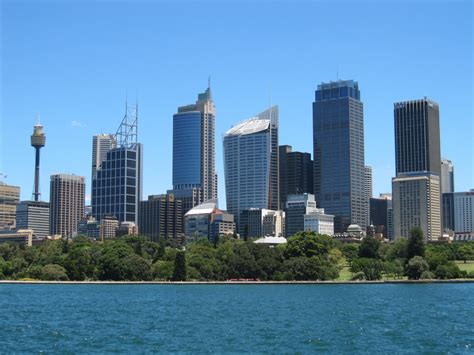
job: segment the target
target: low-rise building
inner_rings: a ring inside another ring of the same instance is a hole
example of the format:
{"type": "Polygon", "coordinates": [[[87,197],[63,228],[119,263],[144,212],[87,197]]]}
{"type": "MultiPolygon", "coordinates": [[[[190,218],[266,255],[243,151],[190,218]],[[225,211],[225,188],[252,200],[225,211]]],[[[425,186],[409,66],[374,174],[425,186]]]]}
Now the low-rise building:
{"type": "Polygon", "coordinates": [[[185,235],[187,240],[196,240],[200,238],[207,238],[211,241],[215,241],[218,236],[231,234],[235,234],[235,228],[234,217],[226,212],[218,209],[216,201],[208,201],[197,206],[188,211],[185,215],[185,235]]]}
{"type": "Polygon", "coordinates": [[[50,235],[50,205],[48,202],[38,201],[22,201],[17,205],[16,214],[16,225],[17,229],[29,230],[33,230],[34,235],[39,238],[44,238],[50,235]]]}
{"type": "Polygon", "coordinates": [[[280,210],[273,210],[254,208],[243,210],[240,215],[241,231],[241,235],[244,239],[253,238],[258,238],[266,236],[272,236],[281,237],[285,235],[285,212],[280,210]]]}
{"type": "Polygon", "coordinates": [[[317,209],[314,211],[312,211],[304,215],[304,231],[312,231],[321,234],[332,236],[334,235],[334,216],[325,214],[324,209],[317,209]]]}

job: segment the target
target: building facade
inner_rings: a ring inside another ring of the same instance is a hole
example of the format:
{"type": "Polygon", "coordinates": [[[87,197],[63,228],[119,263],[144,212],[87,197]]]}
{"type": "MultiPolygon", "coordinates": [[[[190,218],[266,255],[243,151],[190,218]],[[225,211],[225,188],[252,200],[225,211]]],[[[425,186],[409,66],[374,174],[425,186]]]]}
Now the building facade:
{"type": "Polygon", "coordinates": [[[288,195],[294,194],[313,193],[314,189],[313,172],[313,163],[310,153],[294,152],[291,146],[287,145],[279,146],[279,180],[280,202],[280,209],[284,209],[285,207],[288,195]]]}
{"type": "Polygon", "coordinates": [[[437,240],[441,235],[441,212],[439,194],[440,186],[439,175],[421,173],[419,174],[399,174],[398,177],[392,179],[393,203],[393,221],[394,235],[395,239],[401,237],[409,238],[411,229],[415,227],[420,227],[423,232],[426,241],[437,240]]]}
{"type": "Polygon", "coordinates": [[[95,167],[95,177],[92,181],[92,194],[91,198],[92,216],[99,221],[106,216],[114,216],[120,222],[138,223],[138,204],[142,197],[142,185],[143,145],[137,141],[138,114],[138,105],[130,106],[126,104],[126,110],[125,115],[114,137],[103,138],[103,144],[99,150],[100,144],[96,147],[96,162],[102,158],[100,165],[95,167]],[[107,151],[108,141],[113,148],[107,151]],[[105,151],[105,159],[99,156],[104,156],[105,151]]]}
{"type": "Polygon", "coordinates": [[[227,131],[223,138],[224,152],[224,162],[227,208],[228,212],[234,215],[240,234],[240,215],[241,211],[253,208],[277,210],[279,205],[278,172],[278,107],[274,106],[255,117],[242,122],[227,131]]]}
{"type": "Polygon", "coordinates": [[[50,205],[48,202],[36,201],[21,201],[17,207],[16,214],[17,212],[17,223],[16,225],[17,229],[32,230],[34,235],[40,238],[44,238],[50,235],[50,205]]]}
{"type": "Polygon", "coordinates": [[[299,232],[304,231],[304,216],[309,213],[317,211],[315,198],[313,194],[304,193],[306,194],[290,195],[288,196],[285,208],[285,221],[286,229],[285,227],[286,236],[290,237],[299,232]]]}
{"type": "Polygon", "coordinates": [[[8,185],[0,182],[0,230],[8,230],[15,229],[16,223],[16,211],[20,198],[20,187],[8,185]]]}
{"type": "Polygon", "coordinates": [[[349,224],[358,224],[365,230],[367,222],[367,201],[365,183],[364,132],[363,104],[360,98],[360,92],[358,83],[352,80],[347,80],[320,84],[316,91],[313,106],[313,123],[314,191],[319,207],[324,208],[327,213],[335,216],[335,232],[345,232],[349,224]]]}
{"type": "Polygon", "coordinates": [[[304,215],[304,231],[309,231],[324,235],[333,236],[334,234],[334,215],[328,215],[324,213],[324,209],[317,209],[316,211],[312,211],[304,215]]]}
{"type": "Polygon", "coordinates": [[[377,198],[370,198],[369,202],[370,208],[370,225],[373,225],[375,228],[375,233],[382,234],[385,239],[391,239],[392,233],[390,229],[392,224],[390,220],[390,212],[392,208],[392,202],[391,198],[383,197],[377,198]]]}
{"type": "Polygon", "coordinates": [[[209,201],[194,207],[185,214],[185,232],[186,240],[189,241],[196,240],[200,238],[207,238],[212,242],[216,241],[219,236],[233,234],[235,233],[235,229],[234,216],[224,211],[219,210],[216,203],[212,201],[209,201]]]}
{"type": "Polygon", "coordinates": [[[115,148],[116,148],[116,140],[114,135],[110,134],[101,134],[93,136],[92,153],[92,182],[96,178],[97,174],[97,169],[100,169],[103,161],[106,160],[107,152],[115,148]]]}
{"type": "Polygon", "coordinates": [[[77,234],[79,221],[84,217],[85,195],[85,177],[66,174],[56,174],[51,176],[50,187],[50,235],[60,235],[63,237],[73,237],[77,234]]]}
{"type": "Polygon", "coordinates": [[[140,234],[147,236],[153,241],[158,241],[162,239],[169,240],[182,241],[184,234],[182,203],[180,199],[176,199],[173,194],[165,194],[163,195],[150,195],[147,200],[140,202],[139,215],[139,222],[138,226],[140,234]]]}
{"type": "Polygon", "coordinates": [[[454,192],[454,168],[453,164],[450,160],[442,158],[441,163],[441,193],[447,193],[454,192]]]}
{"type": "Polygon", "coordinates": [[[240,237],[246,240],[250,238],[258,238],[267,236],[284,237],[285,233],[285,212],[280,210],[273,210],[254,208],[241,211],[240,237]]]}
{"type": "Polygon", "coordinates": [[[179,107],[177,113],[173,115],[173,193],[183,201],[184,213],[193,207],[205,201],[217,199],[217,176],[215,166],[215,121],[216,115],[215,106],[211,94],[210,84],[206,91],[198,95],[198,99],[195,104],[179,107]]]}
{"type": "Polygon", "coordinates": [[[394,238],[408,237],[410,230],[414,227],[419,227],[424,231],[426,240],[437,240],[441,235],[441,186],[442,182],[441,171],[439,118],[439,107],[437,103],[424,97],[423,99],[394,103],[396,177],[392,179],[393,199],[394,238]]]}

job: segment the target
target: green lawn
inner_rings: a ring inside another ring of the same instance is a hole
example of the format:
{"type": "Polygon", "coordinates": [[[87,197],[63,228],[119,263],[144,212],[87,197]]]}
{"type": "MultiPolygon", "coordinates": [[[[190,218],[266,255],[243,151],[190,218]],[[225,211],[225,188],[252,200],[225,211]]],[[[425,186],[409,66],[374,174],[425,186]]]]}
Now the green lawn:
{"type": "Polygon", "coordinates": [[[469,261],[465,264],[463,261],[457,260],[455,262],[460,269],[469,272],[474,272],[474,261],[469,261]]]}
{"type": "Polygon", "coordinates": [[[351,280],[352,276],[352,274],[349,268],[349,266],[345,266],[339,273],[339,278],[336,280],[341,281],[346,281],[351,280]]]}

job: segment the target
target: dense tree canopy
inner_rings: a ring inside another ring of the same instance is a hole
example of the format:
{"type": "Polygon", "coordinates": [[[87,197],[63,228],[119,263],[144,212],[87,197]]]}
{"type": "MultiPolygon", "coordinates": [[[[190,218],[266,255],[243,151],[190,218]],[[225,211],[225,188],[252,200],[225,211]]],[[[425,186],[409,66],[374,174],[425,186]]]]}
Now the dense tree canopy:
{"type": "Polygon", "coordinates": [[[129,236],[101,242],[97,242],[85,237],[78,237],[72,240],[54,240],[30,247],[8,243],[0,244],[0,279],[75,280],[125,280],[136,281],[159,280],[218,280],[241,279],[266,280],[330,280],[337,279],[341,270],[348,265],[354,279],[376,280],[383,278],[408,278],[433,277],[441,279],[471,276],[459,269],[454,260],[474,260],[474,243],[461,243],[420,245],[420,232],[413,233],[410,239],[401,239],[389,244],[383,244],[372,238],[364,238],[361,244],[343,244],[330,237],[302,231],[289,238],[287,243],[274,247],[258,244],[229,237],[222,237],[212,244],[206,239],[200,239],[186,245],[186,249],[180,250],[164,241],[157,243],[140,236],[129,236]],[[418,256],[414,260],[410,255],[418,256]]]}

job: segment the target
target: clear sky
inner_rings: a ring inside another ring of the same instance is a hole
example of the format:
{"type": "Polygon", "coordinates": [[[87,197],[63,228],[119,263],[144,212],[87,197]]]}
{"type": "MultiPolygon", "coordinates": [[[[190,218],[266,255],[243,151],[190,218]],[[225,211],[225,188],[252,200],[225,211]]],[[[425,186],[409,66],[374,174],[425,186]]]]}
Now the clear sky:
{"type": "Polygon", "coordinates": [[[290,144],[296,150],[312,152],[312,104],[316,87],[320,82],[341,79],[358,80],[364,105],[366,164],[373,167],[374,194],[391,191],[391,177],[395,175],[394,161],[393,102],[428,97],[440,104],[442,156],[452,160],[455,166],[455,185],[457,192],[474,188],[473,49],[473,6],[471,1],[266,1],[256,4],[252,1],[94,1],[1,1],[1,66],[0,172],[7,174],[6,183],[21,186],[21,199],[29,199],[33,190],[34,152],[28,141],[39,112],[47,136],[46,147],[42,149],[41,191],[43,200],[49,200],[49,174],[61,172],[86,176],[88,196],[90,192],[92,134],[114,133],[123,117],[126,91],[132,102],[139,95],[139,141],[144,144],[144,195],[163,193],[172,186],[172,116],[178,106],[193,103],[206,86],[209,74],[217,111],[216,126],[217,166],[221,207],[225,207],[225,196],[222,151],[222,134],[234,124],[268,108],[270,101],[280,107],[280,144],[290,144]]]}

